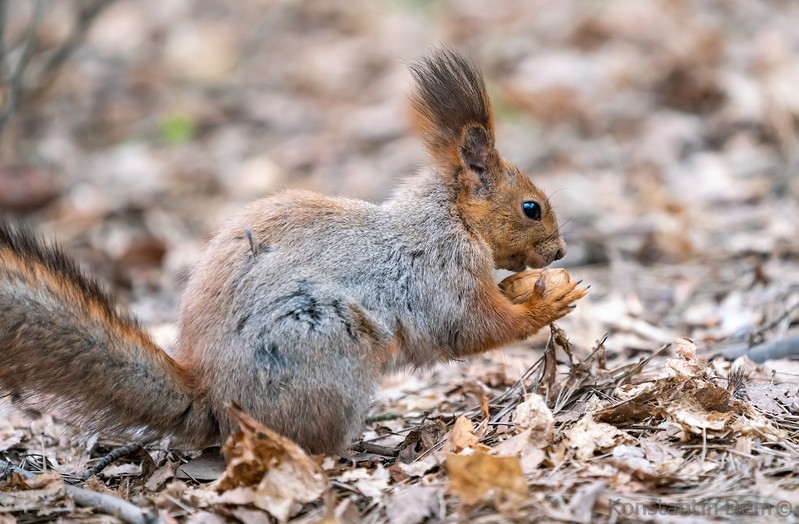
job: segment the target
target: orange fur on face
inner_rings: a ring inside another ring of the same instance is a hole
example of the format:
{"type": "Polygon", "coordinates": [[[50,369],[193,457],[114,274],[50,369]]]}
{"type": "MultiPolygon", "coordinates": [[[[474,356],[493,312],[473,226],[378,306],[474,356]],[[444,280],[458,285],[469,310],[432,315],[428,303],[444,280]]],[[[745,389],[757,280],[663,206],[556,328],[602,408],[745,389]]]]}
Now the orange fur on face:
{"type": "Polygon", "coordinates": [[[483,194],[473,191],[468,184],[461,193],[457,206],[460,213],[471,227],[487,242],[493,253],[496,267],[517,271],[527,266],[537,268],[544,267],[563,255],[566,247],[559,234],[557,218],[546,195],[512,164],[501,159],[489,166],[487,175],[492,184],[483,194]],[[542,207],[542,218],[539,222],[524,215],[521,204],[528,200],[536,201],[542,207]]]}
{"type": "Polygon", "coordinates": [[[481,73],[474,65],[459,55],[445,51],[432,60],[422,62],[410,67],[418,88],[411,97],[415,113],[414,124],[436,165],[449,179],[442,182],[455,185],[457,190],[457,211],[472,230],[476,232],[490,246],[497,267],[518,271],[527,266],[541,268],[564,256],[565,246],[559,235],[557,219],[547,196],[512,164],[501,158],[495,147],[493,112],[481,73]],[[533,220],[523,214],[522,203],[532,199],[542,207],[541,221],[533,220]]]}

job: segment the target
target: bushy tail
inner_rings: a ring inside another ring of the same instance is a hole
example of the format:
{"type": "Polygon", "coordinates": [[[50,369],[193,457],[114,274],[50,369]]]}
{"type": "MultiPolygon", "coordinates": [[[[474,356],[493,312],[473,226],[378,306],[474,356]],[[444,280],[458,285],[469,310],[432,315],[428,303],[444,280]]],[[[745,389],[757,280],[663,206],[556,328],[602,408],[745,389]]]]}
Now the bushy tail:
{"type": "Polygon", "coordinates": [[[437,163],[447,165],[460,165],[472,163],[485,163],[486,157],[494,149],[494,125],[491,107],[482,75],[478,68],[467,59],[454,51],[445,48],[437,49],[428,56],[411,65],[410,69],[416,85],[411,100],[416,113],[415,124],[430,154],[437,163]]]}
{"type": "Polygon", "coordinates": [[[193,394],[192,382],[179,365],[160,349],[132,318],[116,311],[105,293],[56,247],[40,242],[25,230],[0,223],[0,394],[39,409],[57,407],[70,421],[91,432],[137,433],[143,437],[170,434],[182,436],[192,443],[199,444],[213,438],[213,419],[193,394]]]}

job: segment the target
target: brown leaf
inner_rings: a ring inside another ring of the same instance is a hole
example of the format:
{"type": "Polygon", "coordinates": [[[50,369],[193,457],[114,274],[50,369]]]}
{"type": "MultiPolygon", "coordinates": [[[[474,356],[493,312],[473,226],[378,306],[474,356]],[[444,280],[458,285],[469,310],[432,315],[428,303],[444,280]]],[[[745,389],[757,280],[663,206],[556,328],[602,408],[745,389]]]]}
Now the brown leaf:
{"type": "Polygon", "coordinates": [[[445,429],[445,425],[440,421],[436,421],[436,423],[431,423],[410,431],[401,445],[401,449],[398,455],[400,462],[405,463],[411,463],[436,445],[445,429]]]}
{"type": "Polygon", "coordinates": [[[527,482],[522,470],[518,457],[497,457],[480,452],[476,452],[471,455],[464,455],[448,454],[446,459],[449,475],[449,484],[448,491],[457,496],[467,505],[472,505],[484,499],[491,498],[498,500],[498,509],[515,507],[526,498],[528,491],[527,482]]]}
{"type": "Polygon", "coordinates": [[[463,416],[459,416],[456,420],[449,436],[449,448],[452,453],[459,453],[465,449],[474,447],[479,442],[479,438],[473,433],[474,428],[472,422],[467,418],[463,416]]]}
{"type": "Polygon", "coordinates": [[[150,476],[145,484],[145,488],[150,491],[157,491],[175,476],[176,464],[167,462],[166,464],[157,470],[150,476]]]}
{"type": "Polygon", "coordinates": [[[49,472],[25,478],[17,473],[11,473],[6,486],[10,491],[0,491],[0,507],[7,511],[45,511],[62,505],[65,500],[65,489],[63,480],[59,474],[54,472],[49,472]]]}
{"type": "Polygon", "coordinates": [[[256,486],[253,501],[256,506],[267,511],[283,523],[290,517],[297,503],[306,503],[318,499],[327,487],[327,480],[321,468],[294,442],[277,434],[260,424],[234,405],[229,411],[231,415],[239,424],[242,431],[227,441],[222,450],[228,464],[226,471],[217,483],[217,490],[228,490],[240,487],[256,486]]]}

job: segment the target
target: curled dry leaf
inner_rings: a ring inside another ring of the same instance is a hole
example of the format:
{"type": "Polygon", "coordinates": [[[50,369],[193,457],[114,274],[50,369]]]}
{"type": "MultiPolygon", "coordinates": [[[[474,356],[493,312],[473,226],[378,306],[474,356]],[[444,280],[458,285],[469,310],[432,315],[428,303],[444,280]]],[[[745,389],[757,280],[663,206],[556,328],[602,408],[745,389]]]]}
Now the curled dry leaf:
{"type": "Polygon", "coordinates": [[[473,423],[467,418],[463,416],[459,416],[455,422],[449,436],[449,450],[454,453],[459,453],[465,449],[476,447],[479,443],[479,437],[474,434],[474,430],[473,423]]]}
{"type": "Polygon", "coordinates": [[[541,395],[535,394],[530,394],[522,403],[518,404],[514,410],[511,421],[519,428],[532,430],[531,439],[541,440],[545,444],[551,441],[554,430],[554,416],[541,395]]]}
{"type": "Polygon", "coordinates": [[[707,365],[703,360],[697,357],[696,350],[696,345],[689,339],[685,338],[681,338],[674,341],[674,347],[677,357],[668,360],[666,364],[672,373],[678,376],[688,377],[692,377],[702,373],[706,369],[707,365]]]}
{"type": "Polygon", "coordinates": [[[282,522],[286,521],[291,515],[297,504],[310,502],[320,497],[326,488],[327,480],[320,467],[293,441],[277,434],[260,424],[234,405],[230,410],[231,415],[239,424],[242,430],[237,435],[228,439],[222,450],[228,464],[225,472],[216,485],[216,489],[221,491],[234,489],[240,487],[254,487],[253,503],[258,507],[265,510],[282,522]]]}
{"type": "Polygon", "coordinates": [[[408,464],[413,462],[426,453],[435,447],[446,428],[444,423],[439,420],[434,423],[426,424],[409,432],[402,444],[400,446],[401,449],[398,455],[400,462],[408,464]]]}
{"type": "Polygon", "coordinates": [[[680,338],[674,341],[674,350],[676,355],[681,358],[685,360],[691,361],[696,359],[696,353],[697,349],[695,343],[691,340],[687,338],[680,338]]]}
{"type": "Polygon", "coordinates": [[[527,481],[523,473],[518,457],[501,457],[489,455],[478,451],[470,455],[448,454],[446,459],[449,476],[449,484],[448,491],[457,496],[467,505],[472,505],[484,499],[491,498],[497,502],[497,509],[504,510],[510,510],[516,507],[526,499],[528,491],[527,481]]]}
{"type": "Polygon", "coordinates": [[[676,409],[669,414],[687,430],[695,434],[701,435],[706,431],[722,432],[727,428],[727,424],[731,421],[731,413],[709,412],[689,406],[681,406],[676,409]]]}
{"type": "Polygon", "coordinates": [[[615,427],[607,423],[597,422],[589,415],[584,415],[575,425],[568,429],[565,433],[570,443],[570,447],[574,449],[577,460],[587,460],[593,457],[595,451],[606,451],[627,440],[627,435],[615,427]]]}

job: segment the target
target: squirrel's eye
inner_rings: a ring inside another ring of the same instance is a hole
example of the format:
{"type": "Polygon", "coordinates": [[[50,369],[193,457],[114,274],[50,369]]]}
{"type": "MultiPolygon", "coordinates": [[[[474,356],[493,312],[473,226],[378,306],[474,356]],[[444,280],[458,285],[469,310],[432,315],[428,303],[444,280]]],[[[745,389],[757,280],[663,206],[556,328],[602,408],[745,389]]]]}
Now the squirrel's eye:
{"type": "Polygon", "coordinates": [[[541,206],[537,202],[533,201],[525,201],[522,205],[523,213],[529,218],[537,221],[541,221],[542,215],[541,206]]]}

